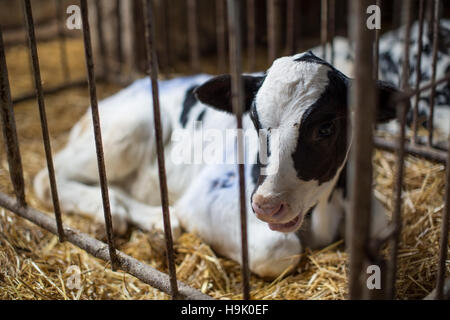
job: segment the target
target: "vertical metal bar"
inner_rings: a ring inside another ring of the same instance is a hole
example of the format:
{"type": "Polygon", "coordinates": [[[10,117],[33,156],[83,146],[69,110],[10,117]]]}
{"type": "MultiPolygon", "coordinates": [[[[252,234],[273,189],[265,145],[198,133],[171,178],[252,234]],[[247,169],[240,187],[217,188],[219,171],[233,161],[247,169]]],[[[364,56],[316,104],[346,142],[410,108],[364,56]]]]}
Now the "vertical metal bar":
{"type": "Polygon", "coordinates": [[[11,180],[15,193],[17,203],[22,206],[26,205],[22,163],[19,146],[12,102],[6,61],[5,50],[1,25],[0,26],[0,109],[4,140],[5,142],[8,162],[11,180]]]}
{"type": "Polygon", "coordinates": [[[30,0],[24,0],[25,17],[28,36],[29,45],[32,61],[35,87],[39,110],[41,126],[48,171],[51,192],[55,216],[57,222],[59,239],[61,242],[64,241],[64,231],[62,227],[61,211],[60,208],[53,162],[51,146],[46,114],[40,70],[35,34],[34,25],[30,0]]]}
{"type": "Polygon", "coordinates": [[[431,80],[432,86],[430,96],[430,106],[428,122],[428,145],[432,147],[433,141],[433,134],[434,126],[433,122],[434,114],[434,109],[436,90],[436,86],[434,85],[436,81],[437,57],[438,53],[439,29],[440,19],[439,13],[440,5],[440,0],[434,0],[434,8],[433,31],[433,44],[432,67],[432,71],[431,80]]]}
{"type": "Polygon", "coordinates": [[[322,53],[322,58],[327,61],[327,53],[328,33],[328,9],[329,1],[327,0],[321,0],[321,33],[322,53]]]}
{"type": "Polygon", "coordinates": [[[248,26],[247,30],[248,58],[248,69],[250,72],[255,70],[256,62],[256,35],[255,30],[256,30],[255,7],[255,0],[247,0],[247,22],[248,26]]]}
{"type": "Polygon", "coordinates": [[[239,187],[240,205],[241,243],[242,272],[243,292],[243,299],[246,300],[250,299],[249,270],[248,257],[247,227],[245,190],[244,157],[242,126],[243,104],[243,85],[241,75],[241,43],[240,14],[240,8],[238,0],[228,0],[228,18],[229,32],[230,58],[232,94],[232,107],[236,117],[238,136],[238,143],[237,147],[238,157],[238,164],[240,188],[239,187]]]}
{"type": "Polygon", "coordinates": [[[434,23],[434,0],[428,0],[430,1],[426,1],[426,12],[425,17],[427,25],[428,34],[430,34],[432,32],[434,23]]]}
{"type": "Polygon", "coordinates": [[[349,293],[350,299],[366,299],[365,272],[365,266],[367,262],[367,246],[370,223],[372,181],[372,156],[373,148],[372,127],[374,122],[376,105],[375,84],[371,76],[373,70],[372,55],[372,43],[369,30],[365,27],[366,8],[370,4],[370,0],[351,0],[350,5],[351,18],[349,26],[349,32],[355,47],[355,65],[359,65],[355,70],[355,80],[350,92],[350,109],[354,114],[354,121],[350,123],[351,115],[347,117],[352,131],[349,173],[350,181],[350,222],[347,227],[347,238],[349,246],[350,260],[349,293]]]}
{"type": "Polygon", "coordinates": [[[162,12],[163,10],[162,17],[162,24],[164,32],[162,33],[164,34],[163,38],[164,44],[163,42],[164,53],[163,58],[164,56],[164,63],[162,64],[165,68],[165,72],[168,73],[171,67],[172,63],[172,55],[170,41],[170,35],[171,27],[169,15],[169,5],[167,0],[163,1],[162,2],[162,12]]]}
{"type": "Polygon", "coordinates": [[[159,174],[160,190],[163,213],[164,227],[167,255],[171,289],[173,299],[179,298],[174,259],[173,242],[171,229],[167,183],[166,177],[164,153],[163,136],[161,120],[158,83],[157,79],[158,75],[158,65],[154,38],[153,19],[154,19],[151,0],[143,0],[144,12],[146,44],[146,51],[148,67],[151,79],[152,89],[153,107],[156,143],[157,147],[157,153],[159,174]]]}
{"type": "Polygon", "coordinates": [[[278,47],[279,43],[278,37],[279,15],[278,0],[267,0],[267,24],[268,32],[267,30],[268,42],[268,63],[270,66],[277,56],[279,48],[278,47]]]}
{"type": "Polygon", "coordinates": [[[295,42],[294,40],[295,49],[296,51],[302,48],[301,38],[302,28],[301,30],[302,23],[302,19],[303,15],[302,10],[302,2],[303,1],[299,0],[296,7],[298,11],[297,13],[296,11],[296,17],[298,17],[298,21],[295,28],[294,32],[295,42]]]}
{"type": "MultiPolygon", "coordinates": [[[[374,51],[374,61],[373,78],[376,80],[380,79],[379,78],[379,54],[380,34],[380,30],[376,28],[375,31],[374,51]]],[[[381,7],[381,0],[377,0],[376,3],[376,4],[380,9],[381,7]]]]}
{"type": "Polygon", "coordinates": [[[217,46],[218,68],[218,73],[224,73],[226,66],[226,50],[225,19],[225,15],[224,0],[216,0],[216,28],[217,46]]]}
{"type": "Polygon", "coordinates": [[[393,4],[393,21],[392,19],[393,28],[397,29],[398,28],[401,26],[401,21],[400,14],[396,14],[401,12],[402,4],[403,0],[394,0],[392,6],[393,4]]]}
{"type": "Polygon", "coordinates": [[[105,165],[99,113],[95,79],[94,65],[90,32],[90,27],[88,17],[88,8],[86,0],[80,0],[81,8],[83,31],[83,35],[85,54],[86,66],[88,78],[88,82],[90,97],[93,125],[97,158],[100,183],[103,205],[105,220],[105,224],[107,237],[112,270],[116,270],[117,262],[117,255],[115,247],[113,230],[110,207],[108,186],[105,165]]]}
{"type": "Polygon", "coordinates": [[[335,11],[336,9],[336,5],[335,0],[329,0],[329,31],[330,51],[330,62],[333,66],[334,64],[335,56],[334,39],[335,35],[336,23],[335,17],[336,15],[335,11]]]}
{"type": "Polygon", "coordinates": [[[96,9],[96,16],[97,22],[96,27],[97,25],[98,42],[101,59],[102,66],[101,71],[102,69],[102,78],[107,79],[109,75],[109,60],[107,56],[107,52],[105,39],[103,15],[103,5],[102,0],[95,1],[96,9]]]}
{"type": "MultiPolygon", "coordinates": [[[[442,299],[443,297],[444,284],[446,273],[446,264],[448,248],[449,231],[450,215],[450,147],[447,152],[446,175],[445,198],[445,205],[442,217],[441,228],[440,243],[440,247],[439,262],[437,279],[436,292],[436,299],[442,299]]],[[[450,146],[450,135],[448,139],[450,146]]]]}
{"type": "Polygon", "coordinates": [[[286,13],[286,40],[287,54],[292,56],[295,52],[295,0],[287,0],[286,13]]]}
{"type": "Polygon", "coordinates": [[[193,72],[198,72],[200,68],[199,65],[199,46],[198,37],[197,14],[197,0],[187,0],[187,4],[188,6],[187,10],[188,16],[188,28],[190,52],[190,57],[191,67],[193,72]]]}
{"type": "MultiPolygon", "coordinates": [[[[28,64],[30,79],[30,83],[31,87],[34,81],[33,78],[33,68],[32,64],[31,53],[29,53],[28,56],[28,64]]],[[[26,17],[24,12],[23,17],[24,36],[24,45],[27,46],[28,46],[28,40],[26,22],[26,17]]],[[[22,11],[25,12],[24,4],[22,0],[21,3],[22,11]]]]}
{"type": "Polygon", "coordinates": [[[121,4],[121,0],[116,0],[115,6],[116,24],[116,35],[117,39],[116,46],[116,50],[118,65],[118,73],[120,73],[123,63],[123,51],[122,30],[122,19],[121,4]]]}
{"type": "MultiPolygon", "coordinates": [[[[418,48],[416,66],[417,73],[415,86],[415,90],[419,90],[421,81],[422,80],[421,67],[423,47],[423,35],[424,17],[425,9],[424,0],[419,0],[419,21],[418,44],[418,48]]],[[[413,110],[413,143],[417,143],[418,119],[418,110],[420,95],[422,95],[418,92],[415,98],[413,110]]]]}
{"type": "Polygon", "coordinates": [[[68,82],[70,79],[70,71],[68,63],[67,54],[67,48],[66,37],[64,31],[65,21],[64,16],[63,0],[55,0],[56,4],[56,14],[58,31],[59,45],[60,51],[61,65],[63,73],[64,80],[68,82]]]}
{"type": "MultiPolygon", "coordinates": [[[[400,124],[400,135],[398,139],[396,162],[396,171],[394,197],[394,210],[392,220],[393,228],[394,232],[389,242],[390,244],[390,249],[388,263],[387,284],[387,289],[386,291],[388,299],[395,299],[395,287],[397,266],[398,244],[398,240],[401,230],[402,223],[401,219],[402,201],[402,190],[404,171],[405,147],[405,133],[407,106],[407,101],[402,101],[397,107],[397,114],[400,124]]],[[[407,0],[402,2],[403,4],[402,11],[402,25],[405,25],[404,51],[401,82],[401,88],[406,92],[408,88],[409,74],[409,57],[411,25],[411,1],[407,0]]]]}

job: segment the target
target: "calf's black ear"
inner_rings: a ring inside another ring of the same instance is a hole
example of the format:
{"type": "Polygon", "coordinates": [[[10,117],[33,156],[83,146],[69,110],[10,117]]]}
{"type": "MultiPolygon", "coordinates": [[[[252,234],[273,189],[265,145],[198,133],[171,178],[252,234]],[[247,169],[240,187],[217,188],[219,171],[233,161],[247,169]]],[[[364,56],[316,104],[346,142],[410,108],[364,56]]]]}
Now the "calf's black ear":
{"type": "MultiPolygon", "coordinates": [[[[231,75],[220,75],[209,80],[195,89],[194,94],[199,101],[220,110],[232,113],[231,88],[231,75]]],[[[248,111],[257,92],[265,79],[265,76],[241,75],[244,88],[244,111],[248,111]]]]}
{"type": "MultiPolygon", "coordinates": [[[[377,123],[381,123],[389,121],[397,117],[397,107],[399,99],[403,96],[403,92],[398,89],[390,83],[382,81],[377,81],[378,101],[377,115],[376,118],[377,123]]],[[[410,107],[410,100],[406,98],[407,109],[411,108],[410,107]]]]}

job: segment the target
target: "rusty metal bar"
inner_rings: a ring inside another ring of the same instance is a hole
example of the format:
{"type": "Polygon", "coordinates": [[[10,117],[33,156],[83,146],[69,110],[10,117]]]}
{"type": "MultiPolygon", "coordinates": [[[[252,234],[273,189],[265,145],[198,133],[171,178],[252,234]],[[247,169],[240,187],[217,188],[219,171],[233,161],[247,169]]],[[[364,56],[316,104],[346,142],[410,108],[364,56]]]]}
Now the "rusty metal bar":
{"type": "Polygon", "coordinates": [[[169,8],[170,6],[167,0],[161,2],[161,10],[163,11],[161,17],[162,21],[161,25],[163,26],[163,37],[162,35],[163,42],[164,54],[162,55],[164,60],[161,64],[164,69],[165,73],[169,73],[172,66],[172,54],[170,36],[171,30],[171,26],[169,14],[169,8]]]}
{"type": "MultiPolygon", "coordinates": [[[[440,0],[434,0],[434,8],[433,31],[433,46],[432,63],[432,67],[431,84],[435,83],[436,79],[437,59],[438,52],[439,30],[440,17],[439,14],[440,0]]],[[[429,113],[428,124],[428,143],[431,147],[433,143],[433,134],[434,126],[433,122],[434,112],[435,97],[436,93],[436,87],[432,85],[430,96],[430,103],[429,107],[430,107],[429,113]]]]}
{"type": "MultiPolygon", "coordinates": [[[[402,191],[404,171],[405,147],[405,138],[407,106],[407,101],[402,101],[397,107],[397,114],[400,124],[400,134],[398,141],[396,163],[396,172],[394,196],[394,210],[392,220],[394,231],[393,235],[389,241],[390,245],[390,249],[388,263],[388,270],[386,284],[387,288],[386,292],[388,299],[395,299],[395,287],[397,267],[398,241],[402,226],[401,216],[402,206],[402,191]]],[[[402,13],[402,23],[405,27],[405,31],[404,46],[401,85],[402,90],[408,90],[409,70],[409,58],[411,26],[411,2],[407,0],[403,2],[402,13]]]]}
{"type": "MultiPolygon", "coordinates": [[[[416,66],[417,74],[416,79],[415,90],[419,89],[422,78],[421,69],[421,64],[423,48],[423,35],[424,15],[425,9],[424,0],[419,0],[419,21],[418,44],[418,48],[416,66]]],[[[420,95],[418,92],[414,100],[413,115],[413,137],[412,142],[417,143],[418,119],[418,110],[420,95]]]]}
{"type": "Polygon", "coordinates": [[[64,241],[64,232],[62,226],[62,221],[56,182],[54,166],[53,162],[51,145],[45,107],[40,70],[33,19],[30,0],[24,0],[24,5],[26,26],[28,34],[28,39],[32,62],[35,88],[39,110],[42,133],[48,171],[50,186],[55,217],[57,222],[59,239],[61,242],[64,241]]]}
{"type": "Polygon", "coordinates": [[[154,36],[153,23],[154,19],[151,0],[143,0],[146,42],[146,53],[149,73],[151,80],[153,104],[153,112],[157,152],[161,201],[163,211],[164,229],[171,288],[171,294],[173,299],[178,299],[179,295],[176,277],[176,268],[175,270],[173,243],[170,219],[168,193],[165,166],[164,150],[160,108],[158,82],[158,66],[154,36]]]}
{"type": "Polygon", "coordinates": [[[394,0],[393,3],[393,13],[392,18],[393,16],[392,24],[394,29],[396,29],[400,27],[401,25],[401,18],[399,13],[401,12],[402,8],[402,1],[404,0],[394,0]]]}
{"type": "Polygon", "coordinates": [[[334,65],[335,55],[334,40],[336,29],[336,4],[335,0],[329,0],[329,32],[330,52],[330,62],[333,66],[334,65]]]}
{"type": "Polygon", "coordinates": [[[121,4],[121,0],[116,0],[115,6],[116,26],[116,35],[117,39],[116,44],[116,48],[118,72],[119,74],[121,71],[124,59],[123,56],[123,50],[122,29],[122,17],[121,4]]]}
{"type": "Polygon", "coordinates": [[[96,16],[97,24],[96,22],[97,31],[99,51],[101,59],[102,69],[101,67],[102,75],[101,73],[102,78],[107,79],[109,75],[109,60],[107,56],[107,50],[106,46],[104,29],[103,16],[103,7],[102,0],[96,0],[95,3],[96,16]]]}
{"type": "MultiPolygon", "coordinates": [[[[380,34],[380,30],[376,28],[375,31],[374,51],[374,61],[373,78],[376,80],[380,79],[379,78],[379,54],[380,34]]],[[[380,9],[381,7],[381,0],[377,0],[376,3],[376,4],[380,9]]]]}
{"type": "Polygon", "coordinates": [[[268,64],[271,65],[278,55],[279,47],[279,41],[278,37],[279,33],[279,5],[278,0],[267,0],[267,25],[268,31],[267,29],[268,52],[268,64]]]}
{"type": "MultiPolygon", "coordinates": [[[[438,162],[444,164],[446,163],[447,156],[446,152],[432,147],[419,145],[420,144],[405,143],[405,152],[412,155],[423,158],[430,161],[438,162]]],[[[390,151],[397,151],[398,144],[392,141],[387,140],[379,137],[375,137],[374,140],[375,146],[378,148],[390,151]]]]}
{"type": "Polygon", "coordinates": [[[80,0],[83,29],[83,35],[85,54],[86,66],[88,78],[88,82],[90,97],[92,118],[94,133],[97,158],[100,184],[105,220],[105,224],[108,242],[110,260],[112,269],[116,270],[118,265],[118,261],[114,241],[113,227],[112,223],[110,207],[108,186],[105,165],[99,114],[95,78],[94,64],[92,52],[92,48],[90,32],[90,27],[88,17],[88,8],[86,0],[80,0]]]}
{"type": "Polygon", "coordinates": [[[217,65],[218,69],[218,73],[225,73],[226,65],[226,38],[225,13],[225,9],[224,0],[216,0],[216,23],[217,53],[218,61],[217,65]]]}
{"type": "Polygon", "coordinates": [[[246,209],[244,162],[244,152],[242,128],[243,102],[243,86],[241,74],[241,52],[240,11],[239,2],[236,0],[228,0],[228,22],[229,30],[231,86],[232,108],[236,118],[238,134],[237,145],[237,153],[239,176],[240,219],[241,233],[241,250],[242,266],[243,300],[250,300],[249,268],[248,259],[247,224],[246,213],[246,209]]]}
{"type": "Polygon", "coordinates": [[[433,87],[439,86],[440,85],[446,82],[450,81],[450,74],[448,74],[433,83],[429,82],[418,89],[416,90],[407,90],[403,95],[398,98],[397,97],[397,102],[399,102],[403,100],[408,100],[414,96],[419,94],[425,91],[429,90],[433,87]]]}
{"type": "Polygon", "coordinates": [[[370,32],[365,26],[366,9],[371,0],[352,0],[349,4],[351,19],[349,26],[349,32],[355,47],[355,65],[359,65],[355,70],[355,80],[350,92],[350,109],[354,114],[354,121],[350,122],[351,115],[349,113],[348,120],[351,125],[352,149],[350,153],[350,163],[348,172],[350,184],[350,210],[347,228],[347,238],[350,256],[349,263],[350,270],[349,281],[349,299],[365,299],[367,293],[365,289],[365,267],[367,263],[367,246],[370,227],[371,197],[372,187],[372,160],[373,146],[372,129],[375,117],[376,100],[375,89],[375,83],[371,76],[373,69],[373,47],[370,32]]]}
{"type": "Polygon", "coordinates": [[[295,0],[287,0],[286,3],[286,40],[287,54],[292,56],[295,52],[295,0]]]}
{"type": "Polygon", "coordinates": [[[58,31],[59,45],[60,51],[61,65],[63,73],[64,79],[66,81],[70,80],[70,71],[68,63],[67,54],[67,47],[66,38],[64,30],[65,24],[63,2],[62,0],[55,0],[56,4],[56,15],[58,31]]]}
{"type": "Polygon", "coordinates": [[[197,0],[187,0],[188,27],[188,34],[190,50],[190,59],[191,67],[193,72],[197,72],[200,70],[199,51],[198,31],[197,20],[197,0]]]}
{"type": "Polygon", "coordinates": [[[256,28],[255,5],[255,0],[247,0],[247,22],[248,26],[247,31],[248,63],[248,70],[251,72],[255,70],[256,64],[256,28]]]}
{"type": "Polygon", "coordinates": [[[321,34],[322,54],[322,59],[327,60],[327,50],[328,36],[328,29],[329,27],[328,22],[329,16],[328,12],[329,6],[329,0],[321,0],[321,34]]]}
{"type": "MultiPolygon", "coordinates": [[[[446,273],[446,264],[448,247],[450,215],[450,147],[449,148],[447,153],[446,174],[445,196],[444,198],[445,204],[442,219],[441,225],[440,246],[439,263],[438,270],[436,290],[436,299],[442,299],[444,296],[444,284],[446,273]]],[[[450,135],[448,141],[450,146],[450,135]]]]}
{"type": "MultiPolygon", "coordinates": [[[[118,268],[134,276],[145,283],[168,294],[171,293],[169,277],[165,274],[151,267],[144,263],[125,254],[117,250],[118,257],[117,262],[118,268]]],[[[23,207],[19,205],[10,197],[0,192],[0,206],[32,222],[42,228],[54,234],[57,234],[57,227],[54,219],[47,215],[39,211],[29,207],[23,207]]],[[[74,229],[63,226],[67,241],[84,250],[94,256],[107,262],[110,260],[108,246],[104,243],[74,229]]],[[[182,298],[193,300],[214,300],[209,296],[204,294],[180,281],[178,281],[179,293],[182,298]]]]}
{"type": "Polygon", "coordinates": [[[6,150],[11,180],[15,192],[17,204],[21,206],[26,206],[23,171],[15,120],[13,106],[11,99],[10,87],[7,68],[5,50],[3,38],[2,28],[0,24],[0,111],[4,141],[6,146],[6,150]]]}

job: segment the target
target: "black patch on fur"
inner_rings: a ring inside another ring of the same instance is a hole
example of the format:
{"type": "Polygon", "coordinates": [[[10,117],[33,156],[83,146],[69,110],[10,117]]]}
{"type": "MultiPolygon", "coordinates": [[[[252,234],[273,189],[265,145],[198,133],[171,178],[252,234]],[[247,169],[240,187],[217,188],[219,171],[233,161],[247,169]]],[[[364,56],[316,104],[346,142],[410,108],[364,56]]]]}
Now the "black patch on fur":
{"type": "MultiPolygon", "coordinates": [[[[305,181],[318,180],[319,185],[332,179],[343,162],[347,151],[347,129],[348,89],[351,85],[350,79],[336,69],[332,68],[328,73],[329,82],[325,90],[317,101],[305,111],[302,117],[301,122],[296,150],[292,155],[298,178],[305,181]],[[323,138],[317,137],[317,132],[320,125],[329,122],[334,124],[334,132],[331,136],[323,138]]],[[[376,117],[378,123],[390,120],[396,118],[396,99],[400,93],[394,86],[386,82],[378,81],[377,84],[378,105],[376,117]]],[[[408,99],[407,103],[409,108],[410,104],[408,99]]]]}
{"type": "MultiPolygon", "coordinates": [[[[232,113],[231,81],[231,75],[219,75],[207,81],[195,89],[194,93],[197,99],[203,103],[211,106],[217,109],[231,113],[232,113]]],[[[244,91],[244,112],[249,110],[256,94],[265,79],[265,76],[241,75],[244,91]]]]}
{"type": "Polygon", "coordinates": [[[197,100],[194,94],[194,90],[196,89],[196,86],[191,86],[186,92],[186,94],[183,103],[182,111],[180,115],[180,119],[179,120],[181,125],[184,127],[186,126],[188,120],[189,114],[194,105],[196,104],[197,100]]]}
{"type": "Polygon", "coordinates": [[[196,121],[202,121],[206,113],[207,109],[204,109],[204,111],[203,109],[197,117],[196,121]]]}
{"type": "Polygon", "coordinates": [[[338,169],[344,161],[347,149],[347,90],[348,78],[337,70],[333,69],[328,72],[329,82],[325,90],[319,99],[306,111],[302,117],[301,122],[296,150],[292,155],[298,178],[305,181],[314,180],[318,180],[319,184],[330,180],[335,176],[338,169]],[[317,140],[315,133],[320,124],[331,121],[334,123],[335,130],[334,134],[329,137],[317,140]]]}
{"type": "Polygon", "coordinates": [[[249,115],[254,125],[256,130],[258,130],[261,128],[261,124],[259,120],[259,116],[256,109],[256,104],[254,100],[251,107],[249,115]]]}
{"type": "Polygon", "coordinates": [[[294,61],[301,62],[306,62],[319,64],[328,66],[329,67],[334,70],[335,68],[330,64],[326,61],[318,57],[311,52],[313,51],[308,51],[305,53],[300,57],[294,60],[294,61]]]}
{"type": "Polygon", "coordinates": [[[225,189],[230,188],[234,185],[235,181],[235,174],[233,171],[229,171],[223,176],[219,178],[212,180],[209,190],[209,194],[215,190],[220,189],[225,189]]]}
{"type": "Polygon", "coordinates": [[[251,175],[253,184],[257,185],[256,184],[258,180],[258,178],[260,174],[260,168],[259,164],[253,164],[251,170],[251,175]]]}
{"type": "Polygon", "coordinates": [[[261,166],[259,155],[259,151],[257,154],[256,164],[253,165],[251,169],[251,173],[252,181],[254,185],[254,189],[253,190],[250,198],[252,202],[253,195],[255,194],[255,193],[257,189],[264,181],[267,176],[261,174],[261,166]]]}
{"type": "Polygon", "coordinates": [[[385,73],[391,72],[395,74],[399,74],[399,69],[398,69],[401,65],[400,63],[396,64],[393,60],[391,54],[388,52],[384,52],[386,53],[381,53],[379,58],[381,63],[380,62],[380,67],[384,67],[383,68],[382,72],[385,73]]]}

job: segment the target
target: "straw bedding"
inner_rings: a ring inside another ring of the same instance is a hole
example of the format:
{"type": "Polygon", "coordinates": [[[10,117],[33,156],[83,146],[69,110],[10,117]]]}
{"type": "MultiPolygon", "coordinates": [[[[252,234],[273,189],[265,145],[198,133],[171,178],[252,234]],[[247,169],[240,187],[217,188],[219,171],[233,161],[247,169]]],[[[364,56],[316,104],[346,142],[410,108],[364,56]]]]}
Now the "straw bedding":
{"type": "MultiPolygon", "coordinates": [[[[0,299],[168,299],[167,295],[122,272],[112,272],[106,263],[93,257],[69,243],[59,243],[57,237],[7,211],[0,208],[0,299]],[[74,266],[80,269],[81,288],[73,288],[74,266]]],[[[397,288],[399,299],[421,299],[433,289],[438,262],[439,236],[445,181],[445,166],[407,156],[404,188],[403,225],[400,241],[397,288]]],[[[312,252],[308,250],[302,254],[301,263],[291,275],[284,275],[273,281],[267,281],[251,275],[251,297],[257,299],[345,299],[347,294],[347,254],[341,240],[324,249],[312,252]]],[[[175,242],[177,274],[179,279],[216,298],[223,299],[241,299],[240,268],[237,263],[217,256],[210,247],[194,234],[185,233],[175,242]]],[[[16,106],[15,110],[23,162],[28,204],[45,212],[52,212],[40,204],[32,192],[31,183],[33,177],[45,164],[37,107],[34,100],[16,106]]],[[[51,133],[53,150],[58,150],[64,145],[70,128],[85,111],[89,101],[87,89],[71,89],[46,97],[47,111],[51,133]]],[[[162,271],[167,272],[163,237],[160,233],[144,233],[139,230],[130,230],[127,236],[117,240],[118,247],[126,253],[162,271]]],[[[388,208],[392,208],[395,157],[391,153],[376,151],[374,158],[374,172],[376,195],[388,208]]],[[[23,47],[9,50],[7,55],[12,89],[14,95],[27,91],[31,86],[27,53],[23,47]]],[[[39,46],[42,74],[45,86],[57,83],[62,80],[61,71],[56,67],[58,58],[58,44],[50,42],[39,46]]],[[[104,239],[103,227],[86,217],[75,215],[63,215],[64,222],[97,238],[104,239]]],[[[68,44],[71,71],[74,78],[84,75],[84,64],[82,50],[79,40],[70,40],[68,44]]],[[[13,195],[3,143],[0,142],[0,191],[13,195]]],[[[118,90],[117,86],[98,84],[99,97],[105,97],[118,90]]],[[[447,272],[450,272],[450,263],[447,261],[447,272]]]]}

